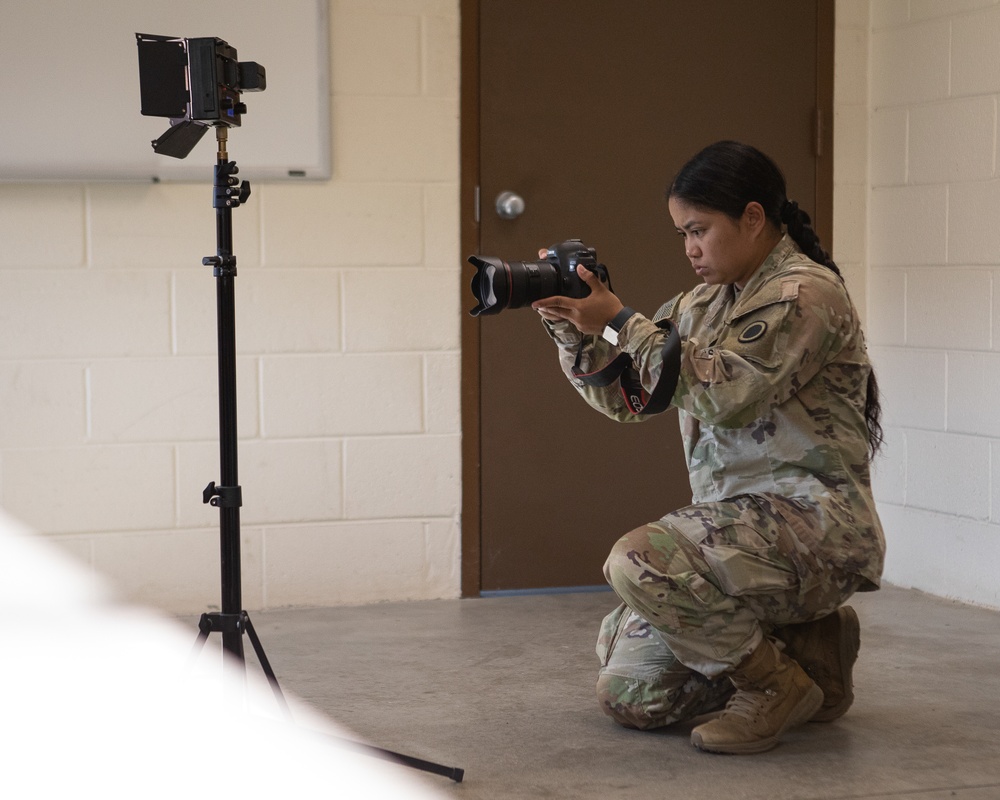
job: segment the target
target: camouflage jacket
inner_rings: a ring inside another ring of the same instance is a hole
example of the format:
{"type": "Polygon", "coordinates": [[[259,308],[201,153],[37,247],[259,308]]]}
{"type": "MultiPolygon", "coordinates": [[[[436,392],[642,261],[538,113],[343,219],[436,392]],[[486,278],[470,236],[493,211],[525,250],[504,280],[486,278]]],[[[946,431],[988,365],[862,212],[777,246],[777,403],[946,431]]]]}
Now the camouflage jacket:
{"type": "MultiPolygon", "coordinates": [[[[805,257],[791,239],[785,235],[740,293],[731,285],[702,285],[663,304],[653,320],[670,319],[679,329],[682,344],[680,376],[671,404],[677,405],[694,503],[720,501],[747,494],[762,496],[793,529],[798,548],[807,548],[819,568],[828,563],[863,576],[877,587],[882,569],[885,545],[870,486],[864,407],[870,366],[859,318],[839,276],[805,257]]],[[[586,341],[580,366],[586,373],[599,368],[620,351],[599,337],[583,336],[569,323],[545,324],[559,346],[562,367],[586,402],[619,422],[647,420],[628,411],[618,383],[602,388],[585,385],[571,373],[580,340],[586,341]]],[[[665,333],[646,317],[636,313],[619,333],[619,347],[632,356],[645,389],[651,392],[659,376],[665,333]]]]}

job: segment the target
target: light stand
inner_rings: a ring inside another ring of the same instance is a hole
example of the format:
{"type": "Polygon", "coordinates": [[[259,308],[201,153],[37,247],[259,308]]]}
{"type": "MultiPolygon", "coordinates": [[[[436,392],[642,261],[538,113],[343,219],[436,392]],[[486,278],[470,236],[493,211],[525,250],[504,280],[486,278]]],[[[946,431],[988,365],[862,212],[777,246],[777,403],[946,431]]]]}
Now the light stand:
{"type": "MultiPolygon", "coordinates": [[[[195,651],[202,649],[210,633],[220,631],[224,650],[234,657],[226,661],[239,671],[240,679],[245,681],[245,662],[242,636],[245,632],[249,636],[255,653],[279,704],[286,715],[291,716],[288,706],[248,614],[242,609],[241,586],[240,513],[242,494],[238,478],[238,454],[235,322],[235,296],[236,258],[233,252],[232,210],[246,202],[251,192],[249,181],[240,182],[236,162],[228,160],[228,126],[220,125],[215,127],[218,146],[217,164],[214,169],[214,207],[216,211],[217,255],[203,258],[204,265],[213,267],[217,288],[218,354],[221,479],[219,486],[213,481],[203,490],[203,502],[220,508],[221,613],[204,613],[200,619],[195,651]]],[[[375,747],[358,745],[372,754],[461,782],[465,770],[436,764],[375,747]]]]}
{"type": "Polygon", "coordinates": [[[250,182],[239,183],[237,164],[227,158],[228,126],[216,126],[218,153],[215,169],[213,205],[216,211],[217,255],[203,258],[203,264],[213,266],[217,286],[218,359],[219,389],[221,485],[211,482],[203,491],[203,502],[220,508],[221,613],[206,613],[200,618],[197,645],[202,647],[210,632],[217,631],[222,634],[223,648],[235,658],[230,662],[242,671],[244,656],[242,635],[246,632],[278,702],[287,713],[285,699],[247,612],[242,609],[241,586],[240,519],[242,495],[238,479],[238,447],[236,387],[235,296],[236,257],[233,252],[232,209],[244,203],[250,195],[250,182]]]}

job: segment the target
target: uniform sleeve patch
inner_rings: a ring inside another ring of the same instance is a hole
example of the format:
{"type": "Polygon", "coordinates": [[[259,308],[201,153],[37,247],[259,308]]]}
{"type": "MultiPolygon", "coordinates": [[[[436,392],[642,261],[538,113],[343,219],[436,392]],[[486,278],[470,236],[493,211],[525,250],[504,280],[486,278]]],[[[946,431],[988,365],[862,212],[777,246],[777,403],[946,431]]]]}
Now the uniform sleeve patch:
{"type": "Polygon", "coordinates": [[[758,320],[747,325],[738,336],[738,341],[742,343],[749,343],[758,340],[764,336],[768,329],[766,321],[758,320]]]}
{"type": "Polygon", "coordinates": [[[669,318],[673,314],[678,303],[684,294],[679,294],[662,305],[653,317],[653,321],[656,322],[669,318]]]}
{"type": "Polygon", "coordinates": [[[798,280],[790,279],[781,280],[781,300],[786,301],[796,299],[798,296],[800,282],[798,280]]]}

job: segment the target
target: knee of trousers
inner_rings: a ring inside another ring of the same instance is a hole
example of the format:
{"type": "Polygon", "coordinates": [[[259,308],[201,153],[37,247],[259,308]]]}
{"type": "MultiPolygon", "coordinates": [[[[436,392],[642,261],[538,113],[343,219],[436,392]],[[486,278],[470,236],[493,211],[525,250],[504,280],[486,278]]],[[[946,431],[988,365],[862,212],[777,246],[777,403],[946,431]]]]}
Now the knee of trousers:
{"type": "Polygon", "coordinates": [[[635,531],[619,539],[612,548],[606,560],[603,568],[605,577],[608,583],[617,590],[619,586],[628,591],[630,587],[638,582],[640,572],[637,568],[634,552],[637,544],[633,541],[635,531]]]}
{"type": "Polygon", "coordinates": [[[628,677],[608,672],[601,672],[596,685],[597,700],[603,712],[624,727],[647,730],[663,727],[687,720],[723,707],[733,692],[733,687],[728,679],[711,679],[693,672],[683,674],[676,672],[660,679],[644,680],[638,677],[628,677]]]}
{"type": "Polygon", "coordinates": [[[604,673],[599,676],[596,688],[597,699],[601,710],[619,724],[625,727],[646,730],[669,724],[670,720],[664,720],[662,714],[651,713],[638,690],[638,682],[615,675],[604,673]]]}
{"type": "MultiPolygon", "coordinates": [[[[708,571],[694,545],[677,532],[675,540],[664,549],[651,547],[648,528],[640,528],[622,537],[613,547],[604,565],[604,573],[608,582],[625,603],[664,632],[673,633],[687,626],[710,608],[719,591],[705,580],[702,574],[708,571]]],[[[656,530],[656,534],[663,534],[664,530],[656,530]]]]}

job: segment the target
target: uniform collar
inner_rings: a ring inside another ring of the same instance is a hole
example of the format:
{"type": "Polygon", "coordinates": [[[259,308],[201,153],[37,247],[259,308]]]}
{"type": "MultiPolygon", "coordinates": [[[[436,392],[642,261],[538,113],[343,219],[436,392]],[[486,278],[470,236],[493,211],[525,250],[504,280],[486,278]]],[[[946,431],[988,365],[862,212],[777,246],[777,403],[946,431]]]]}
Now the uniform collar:
{"type": "Polygon", "coordinates": [[[736,305],[742,300],[753,296],[757,289],[771,277],[788,257],[801,252],[800,247],[785,233],[758,268],[741,291],[736,292],[734,286],[729,287],[736,305]]]}
{"type": "Polygon", "coordinates": [[[801,252],[800,247],[785,233],[774,248],[763,261],[742,290],[737,290],[734,284],[728,284],[711,287],[716,290],[706,313],[706,320],[711,324],[716,324],[724,318],[731,319],[739,315],[743,306],[752,303],[756,292],[778,269],[787,258],[801,252]]]}

